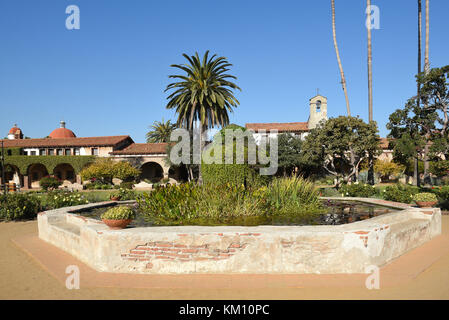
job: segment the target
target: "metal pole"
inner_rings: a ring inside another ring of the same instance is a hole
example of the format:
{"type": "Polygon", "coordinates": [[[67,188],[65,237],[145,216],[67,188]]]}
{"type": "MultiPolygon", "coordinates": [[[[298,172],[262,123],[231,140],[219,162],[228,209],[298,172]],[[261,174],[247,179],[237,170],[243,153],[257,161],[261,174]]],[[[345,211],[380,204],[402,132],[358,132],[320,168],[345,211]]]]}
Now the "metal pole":
{"type": "Polygon", "coordinates": [[[2,139],[1,144],[1,161],[2,179],[2,183],[4,194],[6,194],[7,193],[6,188],[5,174],[4,157],[4,143],[2,139]]]}

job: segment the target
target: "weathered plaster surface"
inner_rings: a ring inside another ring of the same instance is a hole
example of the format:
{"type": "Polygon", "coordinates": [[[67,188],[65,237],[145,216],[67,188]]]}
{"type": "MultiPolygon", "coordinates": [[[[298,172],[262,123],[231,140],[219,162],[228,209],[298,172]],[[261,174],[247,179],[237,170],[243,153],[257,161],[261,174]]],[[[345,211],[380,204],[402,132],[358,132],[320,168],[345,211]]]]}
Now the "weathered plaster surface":
{"type": "Polygon", "coordinates": [[[386,203],[381,200],[366,199],[366,201],[405,209],[363,221],[337,226],[269,226],[247,227],[224,226],[214,227],[195,226],[132,228],[121,230],[111,230],[100,221],[82,217],[74,213],[78,210],[108,205],[112,203],[92,204],[44,212],[38,215],[39,237],[71,254],[98,271],[126,273],[168,274],[199,273],[365,273],[367,266],[374,265],[381,266],[410,250],[423,244],[441,233],[441,212],[439,208],[420,209],[401,204],[386,203]]]}

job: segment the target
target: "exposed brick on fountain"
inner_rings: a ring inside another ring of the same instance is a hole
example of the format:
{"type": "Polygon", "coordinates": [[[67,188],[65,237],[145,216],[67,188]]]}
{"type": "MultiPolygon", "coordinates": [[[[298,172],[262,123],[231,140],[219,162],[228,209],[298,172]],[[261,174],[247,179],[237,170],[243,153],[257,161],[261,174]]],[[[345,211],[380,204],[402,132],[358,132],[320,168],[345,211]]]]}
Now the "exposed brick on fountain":
{"type": "Polygon", "coordinates": [[[98,271],[124,273],[163,274],[215,273],[365,273],[367,267],[374,265],[381,266],[441,234],[441,212],[439,208],[427,209],[412,208],[408,205],[388,202],[376,199],[346,198],[344,200],[354,200],[377,204],[384,203],[389,206],[404,209],[361,221],[341,225],[299,226],[261,226],[257,227],[221,226],[214,227],[200,226],[186,226],[131,228],[120,230],[111,230],[100,221],[89,218],[82,218],[73,212],[77,210],[112,205],[112,203],[94,204],[54,210],[39,214],[38,219],[40,238],[68,252],[98,271]]]}

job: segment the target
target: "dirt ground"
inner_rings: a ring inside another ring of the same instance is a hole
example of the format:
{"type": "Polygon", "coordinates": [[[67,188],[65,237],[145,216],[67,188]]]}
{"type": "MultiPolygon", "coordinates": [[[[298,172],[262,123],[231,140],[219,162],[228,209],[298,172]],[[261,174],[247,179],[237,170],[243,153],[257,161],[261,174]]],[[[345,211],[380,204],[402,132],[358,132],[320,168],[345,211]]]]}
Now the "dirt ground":
{"type": "MultiPolygon", "coordinates": [[[[449,254],[443,256],[415,278],[402,285],[376,290],[370,290],[363,288],[345,287],[344,283],[339,287],[283,288],[248,289],[206,289],[202,288],[176,289],[156,289],[100,288],[82,288],[78,290],[69,290],[60,282],[41,267],[38,262],[15,245],[10,239],[18,236],[37,233],[37,221],[19,222],[0,223],[0,299],[159,299],[166,300],[177,299],[309,299],[449,299],[449,254]]],[[[443,234],[449,234],[449,216],[443,216],[443,234]]]]}

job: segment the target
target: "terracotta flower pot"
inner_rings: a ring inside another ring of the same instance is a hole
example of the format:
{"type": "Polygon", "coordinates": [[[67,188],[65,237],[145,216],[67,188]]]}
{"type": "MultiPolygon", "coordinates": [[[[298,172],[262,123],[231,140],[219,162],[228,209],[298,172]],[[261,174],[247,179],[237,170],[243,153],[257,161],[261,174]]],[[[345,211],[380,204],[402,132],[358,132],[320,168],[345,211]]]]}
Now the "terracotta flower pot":
{"type": "Polygon", "coordinates": [[[417,205],[421,208],[428,208],[433,207],[436,203],[437,205],[437,201],[415,201],[417,205]]]}
{"type": "Polygon", "coordinates": [[[106,219],[102,219],[103,222],[111,229],[112,229],[116,230],[125,228],[128,224],[132,222],[132,219],[122,219],[118,220],[106,219]]]}
{"type": "Polygon", "coordinates": [[[119,196],[112,196],[111,195],[110,200],[114,201],[118,201],[122,198],[119,196]]]}

